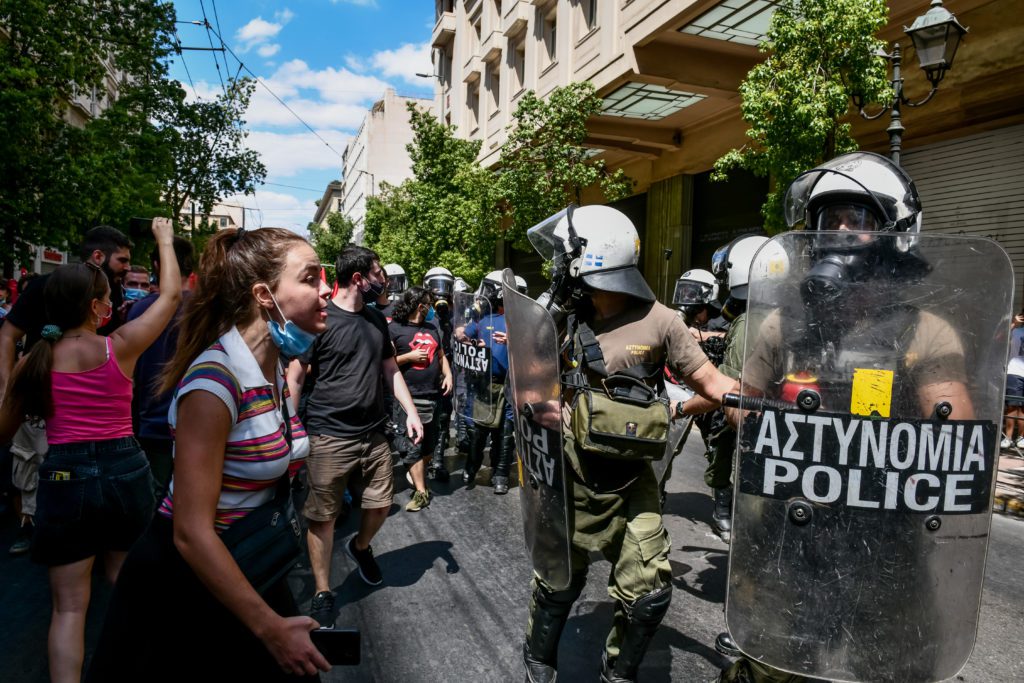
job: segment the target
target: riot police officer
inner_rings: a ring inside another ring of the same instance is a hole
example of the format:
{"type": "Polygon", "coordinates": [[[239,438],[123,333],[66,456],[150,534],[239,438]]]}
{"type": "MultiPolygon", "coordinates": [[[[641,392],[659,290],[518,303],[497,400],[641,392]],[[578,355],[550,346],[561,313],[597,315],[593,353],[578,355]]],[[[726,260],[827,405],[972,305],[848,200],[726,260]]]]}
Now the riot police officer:
{"type": "Polygon", "coordinates": [[[395,302],[409,287],[407,274],[404,269],[398,263],[388,263],[383,268],[387,277],[386,292],[390,303],[395,302]]]}
{"type": "Polygon", "coordinates": [[[677,279],[673,295],[672,304],[680,311],[687,326],[701,333],[694,336],[701,342],[705,332],[710,332],[714,336],[723,336],[728,327],[728,323],[721,315],[721,305],[718,300],[720,287],[717,279],[711,272],[699,268],[686,271],[677,279]]]}
{"type": "MultiPolygon", "coordinates": [[[[565,350],[560,369],[563,402],[572,416],[564,433],[564,461],[568,463],[567,480],[571,555],[567,586],[554,586],[533,552],[535,573],[524,650],[527,682],[555,681],[558,641],[573,604],[584,588],[591,551],[600,551],[613,565],[609,594],[615,601],[614,617],[603,655],[602,680],[608,683],[634,681],[649,643],[671,603],[670,541],[661,519],[659,489],[650,461],[664,454],[669,420],[686,409],[660,398],[663,365],[709,400],[721,396],[735,384],[710,364],[675,311],[659,303],[637,268],[640,243],[636,230],[626,215],[608,206],[587,206],[563,212],[527,232],[538,252],[555,260],[552,286],[541,299],[562,327],[565,350]]],[[[509,337],[514,386],[519,382],[518,367],[529,369],[530,359],[517,358],[513,342],[539,334],[536,329],[512,330],[510,317],[509,337]]],[[[517,415],[522,430],[541,419],[517,398],[517,415]]],[[[510,315],[509,278],[506,273],[506,314],[510,315]]]]}
{"type": "Polygon", "coordinates": [[[971,625],[976,628],[986,547],[970,534],[988,535],[991,463],[1000,406],[985,390],[1005,359],[990,341],[1010,310],[996,294],[992,303],[969,291],[970,281],[983,274],[997,283],[1008,282],[1009,269],[998,247],[985,240],[920,235],[921,203],[911,178],[890,160],[876,154],[857,152],[837,157],[798,177],[786,192],[785,209],[790,228],[802,223],[806,232],[785,234],[771,241],[785,252],[792,275],[780,286],[766,284],[774,260],[763,250],[754,257],[763,274],[752,279],[747,308],[750,341],[741,369],[745,414],[729,411],[738,429],[739,480],[736,491],[726,621],[739,648],[747,654],[720,675],[721,682],[792,683],[807,676],[847,680],[932,681],[949,678],[964,664],[972,648],[971,625]],[[960,445],[948,448],[932,434],[973,434],[975,467],[955,463],[960,445]],[[779,424],[779,449],[763,438],[779,424]],[[949,322],[969,318],[962,336],[949,322]],[[869,458],[872,438],[879,444],[879,457],[869,458]],[[804,433],[796,423],[816,425],[804,433]],[[970,380],[964,359],[972,357],[970,380]]]}
{"type": "MultiPolygon", "coordinates": [[[[422,285],[434,296],[434,306],[437,326],[441,334],[442,347],[449,363],[452,363],[452,309],[451,304],[456,284],[456,279],[448,268],[434,266],[425,273],[422,285]]],[[[444,457],[450,437],[450,421],[453,410],[452,394],[443,396],[439,405],[437,417],[440,431],[440,436],[427,470],[428,479],[435,480],[443,483],[449,481],[450,475],[445,465],[444,457]]]]}

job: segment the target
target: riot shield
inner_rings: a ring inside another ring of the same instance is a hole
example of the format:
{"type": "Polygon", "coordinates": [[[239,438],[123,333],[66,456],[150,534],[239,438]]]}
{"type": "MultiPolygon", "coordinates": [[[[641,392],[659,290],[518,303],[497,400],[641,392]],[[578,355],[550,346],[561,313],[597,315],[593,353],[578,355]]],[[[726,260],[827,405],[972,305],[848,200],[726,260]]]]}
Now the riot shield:
{"type": "Polygon", "coordinates": [[[953,677],[967,661],[975,643],[989,535],[1014,275],[1007,254],[993,241],[979,237],[845,232],[784,233],[762,247],[751,266],[746,343],[742,376],[743,414],[737,440],[736,479],[726,618],[732,637],[747,656],[787,672],[838,681],[938,681],[953,677]]]}
{"type": "Polygon", "coordinates": [[[503,273],[503,299],[506,318],[510,384],[516,420],[516,441],[520,483],[520,497],[526,543],[536,574],[552,588],[559,590],[568,588],[571,577],[570,549],[572,530],[571,494],[566,462],[562,447],[561,417],[562,413],[558,335],[554,322],[546,309],[535,301],[518,292],[512,271],[507,268],[503,273]]]}
{"type": "MultiPolygon", "coordinates": [[[[681,451],[692,428],[693,416],[687,416],[682,419],[672,420],[669,425],[669,430],[665,456],[661,459],[652,461],[651,465],[662,492],[664,491],[666,480],[671,475],[671,466],[674,459],[681,451]]],[[[666,393],[669,400],[684,402],[694,396],[694,392],[684,385],[666,383],[666,393]]]]}
{"type": "Polygon", "coordinates": [[[493,314],[487,299],[478,297],[469,292],[460,292],[453,295],[454,312],[453,316],[452,369],[456,385],[455,395],[457,415],[472,424],[492,427],[501,420],[504,409],[504,398],[502,394],[502,384],[492,382],[490,320],[493,314]]]}

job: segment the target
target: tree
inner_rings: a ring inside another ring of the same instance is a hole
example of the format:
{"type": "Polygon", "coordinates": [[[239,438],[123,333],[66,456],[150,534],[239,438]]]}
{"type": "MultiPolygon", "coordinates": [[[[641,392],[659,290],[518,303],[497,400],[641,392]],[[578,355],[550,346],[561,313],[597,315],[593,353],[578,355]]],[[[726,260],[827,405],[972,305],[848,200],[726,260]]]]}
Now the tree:
{"type": "Polygon", "coordinates": [[[354,223],[346,216],[340,213],[332,212],[327,215],[327,225],[323,226],[318,223],[312,222],[308,224],[309,239],[314,250],[322,263],[331,265],[335,264],[338,256],[343,248],[350,243],[354,232],[354,223]]]}
{"type": "Polygon", "coordinates": [[[396,262],[405,269],[411,282],[419,282],[426,271],[433,267],[445,267],[470,282],[477,282],[492,269],[500,213],[498,207],[499,194],[492,174],[476,162],[481,143],[454,138],[452,127],[442,124],[430,112],[420,111],[410,102],[410,120],[415,139],[407,147],[412,163],[413,177],[396,186],[381,182],[379,196],[367,198],[365,244],[379,253],[383,263],[396,262]]]}
{"type": "Polygon", "coordinates": [[[747,134],[751,142],[742,148],[729,151],[715,163],[714,179],[724,179],[732,168],[742,168],[773,180],[773,187],[762,209],[766,228],[771,234],[785,228],[781,203],[788,185],[798,174],[838,155],[858,148],[850,133],[850,123],[841,121],[848,112],[853,94],[868,102],[887,103],[891,93],[884,60],[876,55],[884,43],[873,36],[887,23],[887,9],[884,0],[783,0],[774,14],[762,50],[770,53],[766,60],[752,69],[740,87],[742,117],[749,126],[747,134]]]}
{"type": "Polygon", "coordinates": [[[579,202],[582,189],[598,184],[608,202],[629,196],[634,183],[621,168],[610,172],[604,162],[588,158],[589,150],[583,146],[587,134],[586,123],[588,118],[599,113],[602,103],[589,81],[556,88],[546,100],[539,99],[533,91],[524,92],[513,115],[515,122],[501,151],[499,181],[506,214],[512,221],[505,238],[518,248],[531,250],[525,236],[528,228],[572,202],[579,202]]]}
{"type": "Polygon", "coordinates": [[[130,216],[176,216],[188,191],[209,210],[216,196],[251,190],[266,172],[255,153],[243,148],[242,113],[252,86],[241,83],[215,102],[187,102],[181,85],[167,74],[175,49],[175,14],[172,4],[153,0],[0,0],[0,26],[7,35],[0,42],[0,173],[0,211],[4,217],[0,247],[0,260],[9,274],[14,260],[26,258],[30,245],[64,246],[74,244],[85,230],[102,222],[126,229],[130,216]],[[75,102],[79,94],[93,94],[107,101],[110,87],[116,95],[98,117],[75,102]]]}

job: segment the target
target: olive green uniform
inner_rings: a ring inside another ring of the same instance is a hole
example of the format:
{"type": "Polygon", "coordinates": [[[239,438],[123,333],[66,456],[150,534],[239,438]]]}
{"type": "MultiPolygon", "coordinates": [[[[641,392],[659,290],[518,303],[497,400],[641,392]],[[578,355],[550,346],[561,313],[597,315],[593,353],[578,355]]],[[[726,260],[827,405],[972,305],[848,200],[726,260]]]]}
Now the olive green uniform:
{"type": "MultiPolygon", "coordinates": [[[[708,462],[704,477],[706,484],[713,489],[730,488],[733,469],[733,456],[735,448],[736,431],[725,422],[720,428],[704,436],[707,446],[705,454],[708,462]]],[[[733,321],[727,333],[725,355],[718,369],[724,374],[733,379],[739,379],[742,366],[746,331],[746,314],[742,313],[733,321]]]]}

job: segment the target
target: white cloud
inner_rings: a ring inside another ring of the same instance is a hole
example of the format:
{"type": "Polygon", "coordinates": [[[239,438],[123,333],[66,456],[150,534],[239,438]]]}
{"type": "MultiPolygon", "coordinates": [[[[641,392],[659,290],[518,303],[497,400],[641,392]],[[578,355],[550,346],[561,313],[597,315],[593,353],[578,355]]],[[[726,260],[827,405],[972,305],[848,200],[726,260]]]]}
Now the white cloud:
{"type": "Polygon", "coordinates": [[[426,42],[419,44],[406,43],[394,50],[377,51],[372,57],[371,62],[372,66],[381,72],[384,77],[398,77],[411,84],[423,86],[426,79],[418,77],[415,73],[433,73],[433,65],[431,61],[430,44],[426,42]]]}
{"type": "Polygon", "coordinates": [[[259,16],[251,20],[237,31],[235,35],[235,40],[238,45],[238,51],[243,53],[256,48],[260,48],[260,56],[268,57],[275,53],[280,46],[271,45],[270,41],[278,35],[286,23],[290,21],[294,15],[290,10],[286,9],[275,13],[273,22],[268,21],[259,16]],[[268,54],[263,53],[264,48],[273,50],[268,54]]]}
{"type": "Polygon", "coordinates": [[[350,54],[344,57],[345,65],[352,71],[361,73],[365,71],[367,68],[365,61],[357,56],[350,54]]]}
{"type": "Polygon", "coordinates": [[[337,176],[340,172],[342,161],[338,155],[342,153],[351,135],[336,129],[318,129],[316,133],[330,144],[331,148],[309,131],[298,133],[283,133],[260,130],[251,131],[246,141],[248,147],[260,153],[263,162],[273,177],[289,177],[303,171],[315,170],[333,170],[337,176]]]}
{"type": "Polygon", "coordinates": [[[279,51],[281,46],[275,43],[271,43],[269,44],[265,44],[260,46],[257,51],[260,56],[266,58],[272,57],[274,55],[279,51]]]}

